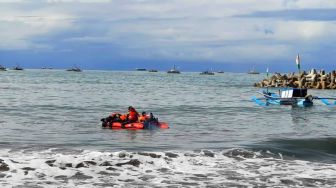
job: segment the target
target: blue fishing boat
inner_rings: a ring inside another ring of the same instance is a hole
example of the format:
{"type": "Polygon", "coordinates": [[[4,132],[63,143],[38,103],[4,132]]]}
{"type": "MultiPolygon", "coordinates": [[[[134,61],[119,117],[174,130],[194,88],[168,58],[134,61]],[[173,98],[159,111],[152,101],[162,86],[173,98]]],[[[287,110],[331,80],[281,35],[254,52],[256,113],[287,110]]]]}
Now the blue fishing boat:
{"type": "MultiPolygon", "coordinates": [[[[289,105],[302,107],[306,107],[313,106],[313,100],[319,100],[323,103],[328,106],[336,106],[336,98],[332,97],[323,97],[313,96],[307,93],[307,89],[305,88],[289,88],[279,89],[278,92],[279,93],[271,92],[267,88],[261,92],[258,93],[264,97],[262,98],[252,97],[252,100],[256,103],[261,106],[267,106],[271,104],[280,105],[289,105]],[[334,102],[332,103],[327,100],[333,100],[334,102]]],[[[296,57],[296,63],[298,70],[299,75],[301,73],[300,64],[300,56],[299,53],[296,57]]],[[[267,67],[266,71],[267,75],[267,79],[269,70],[267,67]]]]}
{"type": "Polygon", "coordinates": [[[325,104],[329,106],[334,106],[336,105],[336,101],[332,103],[327,100],[336,100],[336,99],[336,98],[328,97],[321,97],[313,96],[307,93],[307,89],[305,88],[290,88],[280,89],[277,93],[268,91],[268,87],[267,89],[262,91],[263,92],[258,92],[264,97],[262,98],[252,97],[252,100],[261,106],[267,106],[271,104],[278,105],[289,105],[302,107],[306,107],[313,106],[313,100],[319,100],[325,104]]]}

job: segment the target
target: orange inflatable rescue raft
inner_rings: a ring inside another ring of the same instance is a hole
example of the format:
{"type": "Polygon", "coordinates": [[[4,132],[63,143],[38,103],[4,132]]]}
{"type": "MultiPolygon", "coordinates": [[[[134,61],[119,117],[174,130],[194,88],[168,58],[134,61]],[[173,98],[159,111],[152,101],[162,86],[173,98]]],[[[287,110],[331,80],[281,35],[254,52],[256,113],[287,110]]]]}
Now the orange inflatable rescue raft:
{"type": "Polygon", "coordinates": [[[145,113],[144,111],[140,117],[136,116],[136,120],[131,120],[131,122],[129,118],[130,114],[125,114],[123,115],[119,113],[114,113],[107,117],[101,119],[103,128],[120,129],[134,129],[132,130],[141,129],[168,129],[169,127],[167,123],[158,121],[158,118],[155,118],[152,113],[146,115],[146,111],[145,113]]]}
{"type": "Polygon", "coordinates": [[[163,122],[152,122],[148,121],[150,122],[142,122],[144,123],[138,122],[126,124],[123,126],[122,127],[122,123],[118,122],[113,122],[111,126],[108,128],[115,129],[127,129],[131,130],[144,129],[168,129],[169,127],[167,123],[163,122]]]}

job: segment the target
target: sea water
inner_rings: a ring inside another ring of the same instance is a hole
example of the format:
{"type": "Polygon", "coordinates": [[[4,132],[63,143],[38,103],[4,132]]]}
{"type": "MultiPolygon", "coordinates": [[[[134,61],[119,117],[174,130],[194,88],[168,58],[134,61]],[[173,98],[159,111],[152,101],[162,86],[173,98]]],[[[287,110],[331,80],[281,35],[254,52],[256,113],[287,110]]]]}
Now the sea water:
{"type": "MultiPolygon", "coordinates": [[[[212,76],[195,73],[169,74],[165,72],[152,73],[148,72],[87,71],[81,72],[69,72],[62,70],[25,70],[0,72],[0,187],[260,187],[266,186],[287,187],[333,187],[336,183],[336,142],[335,107],[329,107],[318,101],[314,101],[314,106],[306,108],[287,106],[278,106],[260,107],[251,100],[252,96],[257,95],[258,88],[253,88],[253,83],[262,80],[266,75],[251,75],[243,73],[225,73],[212,76]],[[156,117],[170,125],[170,129],[160,130],[114,130],[101,128],[100,119],[107,116],[112,112],[126,113],[128,106],[133,106],[139,111],[153,112],[156,117]]],[[[309,90],[312,95],[335,97],[336,91],[309,90]]]]}

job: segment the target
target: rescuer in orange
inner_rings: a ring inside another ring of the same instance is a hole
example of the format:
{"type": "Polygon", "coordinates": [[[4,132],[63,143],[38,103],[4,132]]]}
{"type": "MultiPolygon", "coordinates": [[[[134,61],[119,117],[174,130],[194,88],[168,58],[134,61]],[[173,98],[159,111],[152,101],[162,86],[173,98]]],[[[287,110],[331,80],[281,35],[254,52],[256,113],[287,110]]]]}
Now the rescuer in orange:
{"type": "Polygon", "coordinates": [[[138,121],[139,114],[135,109],[134,107],[130,106],[128,108],[128,119],[129,123],[132,123],[138,121]]]}
{"type": "Polygon", "coordinates": [[[142,122],[140,123],[144,122],[149,119],[149,117],[147,113],[146,112],[142,112],[142,113],[139,118],[139,122],[142,122]]]}

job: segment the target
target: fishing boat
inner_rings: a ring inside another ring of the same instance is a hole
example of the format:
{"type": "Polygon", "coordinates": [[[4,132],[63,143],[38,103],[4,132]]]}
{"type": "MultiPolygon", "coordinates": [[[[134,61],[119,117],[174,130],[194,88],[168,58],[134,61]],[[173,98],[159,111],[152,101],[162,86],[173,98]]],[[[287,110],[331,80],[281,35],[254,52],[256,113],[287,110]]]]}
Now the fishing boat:
{"type": "Polygon", "coordinates": [[[168,71],[167,72],[167,73],[176,74],[180,74],[180,71],[176,69],[176,68],[175,64],[174,67],[168,71]]]}
{"type": "Polygon", "coordinates": [[[0,71],[6,71],[6,68],[4,66],[0,65],[0,71]]]}
{"type": "Polygon", "coordinates": [[[12,69],[15,70],[25,70],[23,68],[18,65],[17,65],[12,69]]]}
{"type": "Polygon", "coordinates": [[[215,75],[215,73],[211,71],[204,71],[199,74],[201,75],[215,75]]]}
{"type": "Polygon", "coordinates": [[[319,100],[325,104],[329,106],[335,106],[336,102],[336,98],[328,97],[323,97],[313,96],[307,93],[307,89],[305,88],[290,88],[280,89],[277,93],[268,91],[268,87],[267,89],[262,91],[263,92],[257,92],[263,96],[263,98],[252,97],[252,100],[256,103],[261,106],[267,106],[271,104],[278,105],[289,105],[302,107],[306,107],[313,106],[313,100],[319,100]],[[327,100],[334,100],[335,102],[331,103],[327,100]]]}
{"type": "Polygon", "coordinates": [[[254,67],[247,73],[250,74],[260,74],[260,73],[256,71],[254,67]]]}
{"type": "Polygon", "coordinates": [[[67,69],[67,71],[80,72],[82,72],[82,70],[78,67],[75,66],[75,67],[67,69]]]}
{"type": "Polygon", "coordinates": [[[43,67],[40,69],[54,69],[51,67],[43,67]]]}
{"type": "MultiPolygon", "coordinates": [[[[328,106],[336,106],[336,98],[332,97],[323,97],[313,96],[309,94],[308,95],[307,88],[288,88],[280,89],[279,88],[278,93],[272,92],[269,91],[267,86],[266,90],[258,93],[264,97],[262,98],[252,97],[252,100],[256,103],[261,106],[267,106],[271,104],[280,105],[289,105],[302,107],[306,107],[313,106],[313,100],[319,100],[323,103],[328,106]],[[332,103],[327,100],[333,100],[334,102],[332,103]]],[[[296,58],[296,64],[298,68],[300,74],[301,70],[300,69],[300,58],[299,53],[296,58]]],[[[266,71],[267,73],[267,79],[268,77],[268,69],[269,71],[268,67],[266,71]]]]}

